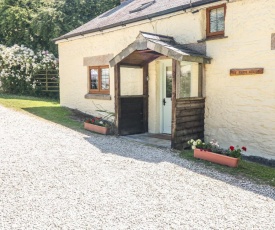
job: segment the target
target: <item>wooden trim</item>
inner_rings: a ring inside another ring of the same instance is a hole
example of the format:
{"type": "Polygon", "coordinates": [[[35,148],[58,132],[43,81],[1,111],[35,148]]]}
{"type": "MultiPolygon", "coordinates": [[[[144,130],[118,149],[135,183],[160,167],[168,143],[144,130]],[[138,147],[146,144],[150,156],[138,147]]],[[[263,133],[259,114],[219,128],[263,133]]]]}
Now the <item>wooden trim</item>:
{"type": "Polygon", "coordinates": [[[143,67],[143,97],[144,95],[143,104],[143,112],[144,128],[144,132],[148,132],[148,90],[148,64],[145,64],[143,67]]]}
{"type": "Polygon", "coordinates": [[[123,96],[119,96],[119,98],[145,98],[149,96],[147,95],[121,95],[123,96]]]}
{"type": "Polygon", "coordinates": [[[226,11],[226,4],[221,4],[221,5],[210,7],[206,9],[206,37],[219,36],[224,35],[224,29],[223,31],[213,32],[211,34],[210,29],[210,12],[211,10],[223,7],[224,9],[224,19],[225,21],[226,11]]]}
{"type": "Polygon", "coordinates": [[[180,62],[174,59],[172,59],[172,119],[171,142],[171,148],[173,148],[175,147],[176,133],[176,97],[176,84],[177,76],[179,76],[180,66],[180,62]]]}
{"type": "Polygon", "coordinates": [[[89,65],[88,70],[89,82],[88,80],[89,93],[94,94],[110,94],[110,70],[108,65],[104,65],[102,66],[90,66],[89,65]],[[105,90],[101,89],[102,86],[101,82],[102,84],[102,75],[101,70],[103,69],[109,69],[109,90],[105,90]],[[97,69],[98,71],[98,89],[93,89],[89,88],[91,87],[91,69],[97,69]]]}
{"type": "Polygon", "coordinates": [[[115,90],[115,122],[117,129],[118,135],[120,135],[120,125],[119,120],[121,116],[121,110],[120,97],[121,93],[120,84],[120,64],[116,64],[114,67],[114,72],[115,90]]]}

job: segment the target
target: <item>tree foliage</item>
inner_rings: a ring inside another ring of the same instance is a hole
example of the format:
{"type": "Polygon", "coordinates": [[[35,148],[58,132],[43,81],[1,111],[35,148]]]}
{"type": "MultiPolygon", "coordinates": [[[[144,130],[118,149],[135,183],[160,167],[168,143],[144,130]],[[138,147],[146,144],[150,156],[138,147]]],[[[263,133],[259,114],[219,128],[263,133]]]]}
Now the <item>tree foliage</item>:
{"type": "Polygon", "coordinates": [[[15,44],[27,46],[35,50],[41,49],[50,51],[57,54],[57,48],[51,40],[64,34],[87,22],[95,17],[119,4],[120,0],[0,0],[0,44],[3,44],[7,46],[11,46],[15,44]]]}
{"type": "Polygon", "coordinates": [[[24,46],[15,45],[8,47],[0,45],[0,91],[2,92],[15,94],[34,95],[39,95],[41,87],[41,82],[40,82],[34,78],[35,74],[46,70],[58,70],[58,61],[55,56],[47,51],[41,51],[35,52],[31,49],[24,46]]]}

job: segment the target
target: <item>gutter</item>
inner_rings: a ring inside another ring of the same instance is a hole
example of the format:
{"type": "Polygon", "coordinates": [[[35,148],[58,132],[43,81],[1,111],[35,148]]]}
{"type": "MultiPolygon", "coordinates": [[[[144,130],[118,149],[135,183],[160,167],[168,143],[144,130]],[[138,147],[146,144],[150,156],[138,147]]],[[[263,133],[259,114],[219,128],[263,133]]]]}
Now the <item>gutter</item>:
{"type": "Polygon", "coordinates": [[[162,11],[147,15],[127,20],[127,21],[116,23],[101,27],[94,29],[88,30],[81,32],[76,33],[62,36],[54,39],[52,41],[56,42],[57,41],[70,38],[95,32],[101,32],[104,30],[109,29],[120,26],[136,22],[161,16],[177,12],[186,10],[194,7],[198,7],[204,5],[221,1],[223,0],[201,0],[203,1],[191,3],[191,0],[189,4],[188,4],[176,7],[162,11]]]}

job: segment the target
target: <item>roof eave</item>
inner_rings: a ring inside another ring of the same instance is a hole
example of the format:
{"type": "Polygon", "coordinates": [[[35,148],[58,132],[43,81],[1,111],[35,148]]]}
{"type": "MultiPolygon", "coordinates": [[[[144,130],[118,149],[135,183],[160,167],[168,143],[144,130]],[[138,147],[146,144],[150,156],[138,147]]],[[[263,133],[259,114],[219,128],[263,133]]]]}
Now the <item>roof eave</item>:
{"type": "Polygon", "coordinates": [[[137,22],[148,19],[165,15],[182,11],[189,9],[193,7],[198,7],[203,5],[210,4],[215,2],[224,1],[222,0],[204,0],[202,1],[193,3],[180,6],[169,9],[155,13],[143,16],[125,21],[122,23],[116,23],[105,26],[98,28],[72,34],[66,35],[61,36],[52,40],[54,42],[56,42],[60,40],[67,39],[78,36],[82,36],[88,34],[96,32],[102,32],[102,31],[120,26],[124,26],[128,24],[137,22]]]}

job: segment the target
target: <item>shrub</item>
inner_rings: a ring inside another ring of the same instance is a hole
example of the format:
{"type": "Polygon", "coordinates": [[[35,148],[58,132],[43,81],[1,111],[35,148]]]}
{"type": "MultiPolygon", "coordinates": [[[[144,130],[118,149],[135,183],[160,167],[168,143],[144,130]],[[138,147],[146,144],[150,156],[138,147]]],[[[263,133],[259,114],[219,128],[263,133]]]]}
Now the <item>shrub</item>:
{"type": "Polygon", "coordinates": [[[34,95],[39,95],[39,87],[36,86],[38,82],[34,79],[34,75],[40,71],[48,69],[58,70],[58,62],[54,55],[46,51],[40,51],[36,53],[32,50],[22,45],[22,46],[15,45],[11,47],[0,45],[0,88],[2,92],[15,94],[34,95]]]}

